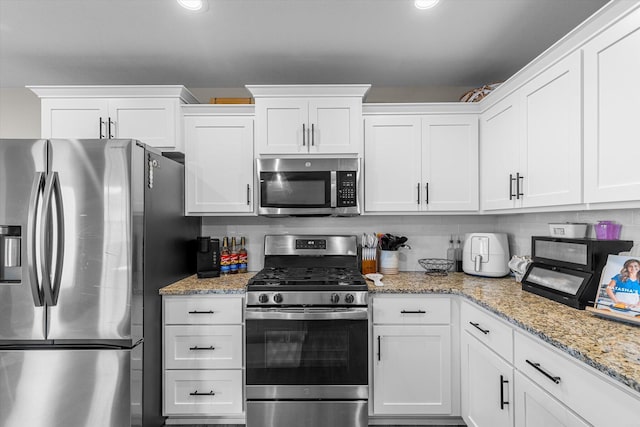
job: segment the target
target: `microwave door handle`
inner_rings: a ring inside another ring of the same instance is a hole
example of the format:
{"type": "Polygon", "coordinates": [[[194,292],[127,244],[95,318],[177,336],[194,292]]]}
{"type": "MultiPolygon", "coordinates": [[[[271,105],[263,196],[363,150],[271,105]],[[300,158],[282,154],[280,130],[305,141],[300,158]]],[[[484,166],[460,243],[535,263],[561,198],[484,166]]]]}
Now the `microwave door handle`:
{"type": "Polygon", "coordinates": [[[330,193],[331,195],[331,199],[330,204],[331,208],[336,208],[337,206],[337,172],[335,171],[331,171],[330,173],[331,185],[330,193]]]}

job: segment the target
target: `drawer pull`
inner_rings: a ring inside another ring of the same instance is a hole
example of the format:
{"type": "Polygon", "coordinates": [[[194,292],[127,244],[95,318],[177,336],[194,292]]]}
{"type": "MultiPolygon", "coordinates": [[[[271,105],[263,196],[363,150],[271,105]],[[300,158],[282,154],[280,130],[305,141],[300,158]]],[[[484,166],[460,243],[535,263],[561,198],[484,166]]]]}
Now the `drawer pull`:
{"type": "Polygon", "coordinates": [[[192,351],[207,350],[215,350],[215,347],[211,346],[207,347],[203,347],[193,346],[195,347],[191,347],[188,349],[192,351]]]}
{"type": "Polygon", "coordinates": [[[212,391],[206,392],[203,393],[197,391],[197,390],[195,391],[190,393],[191,396],[213,396],[216,394],[212,391]]]}
{"type": "Polygon", "coordinates": [[[504,411],[504,405],[508,405],[509,403],[510,402],[504,400],[504,384],[508,384],[509,381],[504,379],[503,375],[500,375],[500,409],[504,411]]]}
{"type": "Polygon", "coordinates": [[[479,326],[479,323],[475,323],[470,321],[469,323],[484,334],[489,334],[490,331],[484,329],[479,326]]]}
{"type": "Polygon", "coordinates": [[[214,312],[213,310],[205,311],[199,311],[195,310],[193,311],[189,311],[188,314],[214,314],[214,312]]]}
{"type": "Polygon", "coordinates": [[[401,314],[426,314],[426,311],[420,310],[410,311],[412,310],[403,310],[402,309],[401,314]]]}
{"type": "Polygon", "coordinates": [[[543,368],[541,368],[539,363],[535,363],[530,361],[531,360],[526,359],[526,363],[527,363],[533,367],[545,376],[556,384],[560,384],[561,378],[557,376],[554,376],[545,371],[543,368]]]}

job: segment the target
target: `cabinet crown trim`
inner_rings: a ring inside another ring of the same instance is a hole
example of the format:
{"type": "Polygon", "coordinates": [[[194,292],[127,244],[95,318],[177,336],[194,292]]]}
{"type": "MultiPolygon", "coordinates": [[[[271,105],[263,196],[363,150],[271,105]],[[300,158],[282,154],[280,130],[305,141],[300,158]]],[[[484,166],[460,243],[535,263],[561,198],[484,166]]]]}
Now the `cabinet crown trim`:
{"type": "Polygon", "coordinates": [[[84,85],[56,86],[25,86],[41,98],[179,98],[184,102],[190,104],[198,104],[199,102],[195,96],[185,87],[180,85],[144,85],[108,86],[84,85]]]}
{"type": "Polygon", "coordinates": [[[345,84],[343,85],[246,85],[245,87],[250,91],[254,98],[295,97],[364,97],[371,87],[371,84],[345,84]]]}

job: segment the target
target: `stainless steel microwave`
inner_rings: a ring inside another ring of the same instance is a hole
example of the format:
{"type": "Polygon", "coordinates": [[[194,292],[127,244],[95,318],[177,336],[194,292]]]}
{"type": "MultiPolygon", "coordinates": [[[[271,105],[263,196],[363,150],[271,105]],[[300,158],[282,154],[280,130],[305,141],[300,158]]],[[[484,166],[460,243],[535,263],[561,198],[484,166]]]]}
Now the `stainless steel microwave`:
{"type": "Polygon", "coordinates": [[[354,216],[360,214],[359,192],[360,158],[262,158],[257,160],[257,167],[259,183],[258,190],[258,214],[268,216],[354,216]]]}

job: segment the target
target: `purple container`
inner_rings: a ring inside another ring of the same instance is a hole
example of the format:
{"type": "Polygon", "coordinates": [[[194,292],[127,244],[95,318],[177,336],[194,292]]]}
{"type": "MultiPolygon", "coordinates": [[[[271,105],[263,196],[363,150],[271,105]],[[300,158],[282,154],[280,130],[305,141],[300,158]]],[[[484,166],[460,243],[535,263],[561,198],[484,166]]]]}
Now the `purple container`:
{"type": "Polygon", "coordinates": [[[621,224],[618,224],[611,221],[599,221],[597,225],[595,223],[594,228],[597,240],[618,240],[620,237],[621,228],[621,224]]]}

